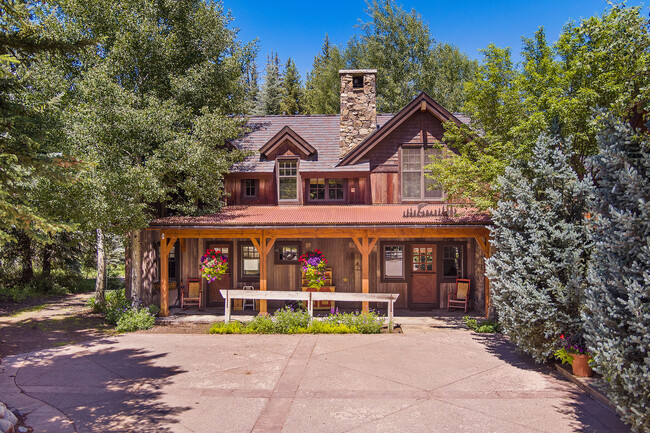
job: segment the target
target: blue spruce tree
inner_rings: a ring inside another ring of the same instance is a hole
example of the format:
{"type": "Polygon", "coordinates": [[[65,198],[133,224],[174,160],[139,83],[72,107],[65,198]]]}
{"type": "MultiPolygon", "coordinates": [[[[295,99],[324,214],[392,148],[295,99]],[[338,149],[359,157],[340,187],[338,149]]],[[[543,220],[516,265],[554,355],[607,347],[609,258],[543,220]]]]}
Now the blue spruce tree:
{"type": "Polygon", "coordinates": [[[631,424],[633,431],[650,432],[650,137],[646,134],[634,135],[628,127],[609,119],[598,139],[600,154],[592,159],[592,170],[595,174],[593,229],[594,250],[589,270],[589,286],[586,293],[584,317],[587,340],[595,354],[596,369],[609,383],[608,396],[621,414],[624,421],[631,424]]]}
{"type": "Polygon", "coordinates": [[[486,269],[491,282],[493,304],[504,330],[519,348],[539,362],[547,360],[557,348],[560,334],[579,336],[583,333],[580,314],[586,277],[586,259],[588,244],[588,235],[584,218],[588,202],[589,182],[580,180],[562,152],[560,141],[541,135],[537,141],[532,158],[509,167],[500,179],[502,196],[493,215],[495,226],[492,230],[494,253],[487,263],[486,269]]]}

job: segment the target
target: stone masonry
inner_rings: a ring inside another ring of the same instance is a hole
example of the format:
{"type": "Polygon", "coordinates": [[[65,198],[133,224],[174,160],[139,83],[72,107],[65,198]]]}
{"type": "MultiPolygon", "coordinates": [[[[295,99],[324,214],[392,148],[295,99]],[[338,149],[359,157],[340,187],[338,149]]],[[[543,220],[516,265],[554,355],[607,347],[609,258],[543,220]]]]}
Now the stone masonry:
{"type": "Polygon", "coordinates": [[[339,70],[341,86],[340,103],[340,154],[341,158],[360,143],[377,128],[376,99],[376,78],[377,70],[339,70]],[[363,86],[356,89],[353,85],[353,78],[363,76],[363,86]]]}

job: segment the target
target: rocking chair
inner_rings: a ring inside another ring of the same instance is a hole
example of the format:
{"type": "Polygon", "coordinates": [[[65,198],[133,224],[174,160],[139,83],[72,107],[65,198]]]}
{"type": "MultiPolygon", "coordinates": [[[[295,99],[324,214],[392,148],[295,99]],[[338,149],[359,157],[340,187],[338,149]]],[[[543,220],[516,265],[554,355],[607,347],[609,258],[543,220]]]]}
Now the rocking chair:
{"type": "Polygon", "coordinates": [[[201,306],[202,292],[201,283],[200,279],[196,278],[189,278],[188,281],[187,288],[183,288],[181,295],[181,309],[187,309],[187,305],[198,305],[198,310],[201,311],[202,310],[201,306]]]}
{"type": "Polygon", "coordinates": [[[450,310],[453,308],[464,308],[464,311],[467,312],[469,305],[470,283],[470,279],[456,279],[456,288],[455,293],[448,293],[448,302],[447,309],[450,310]]]}

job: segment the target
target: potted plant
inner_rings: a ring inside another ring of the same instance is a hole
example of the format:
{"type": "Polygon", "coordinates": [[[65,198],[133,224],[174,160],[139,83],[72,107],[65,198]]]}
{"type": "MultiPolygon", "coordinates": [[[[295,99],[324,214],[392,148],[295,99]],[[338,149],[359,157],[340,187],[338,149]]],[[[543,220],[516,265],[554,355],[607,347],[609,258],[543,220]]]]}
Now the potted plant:
{"type": "Polygon", "coordinates": [[[301,269],[308,281],[308,287],[316,289],[320,289],[325,284],[326,278],[327,260],[320,250],[316,249],[313,251],[309,251],[301,256],[300,256],[299,261],[301,264],[301,269]]]}
{"type": "Polygon", "coordinates": [[[560,336],[562,347],[555,352],[555,357],[563,363],[568,363],[572,365],[572,369],[575,376],[588,377],[593,375],[593,371],[590,366],[592,356],[591,352],[587,349],[583,339],[579,337],[567,337],[563,334],[560,336]]]}
{"type": "Polygon", "coordinates": [[[209,283],[220,279],[228,271],[228,257],[219,250],[212,249],[208,249],[205,254],[201,257],[200,262],[201,263],[200,270],[202,278],[205,278],[209,283]]]}

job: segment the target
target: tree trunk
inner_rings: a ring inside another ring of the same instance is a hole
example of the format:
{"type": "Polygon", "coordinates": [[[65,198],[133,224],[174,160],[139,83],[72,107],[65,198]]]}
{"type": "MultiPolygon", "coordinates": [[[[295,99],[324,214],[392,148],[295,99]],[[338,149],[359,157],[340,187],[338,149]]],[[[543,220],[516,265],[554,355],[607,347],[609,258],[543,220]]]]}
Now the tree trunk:
{"type": "Polygon", "coordinates": [[[142,265],[141,242],[141,230],[136,230],[131,233],[131,243],[130,247],[131,255],[131,295],[133,301],[141,301],[143,297],[142,288],[142,265]]]}
{"type": "Polygon", "coordinates": [[[95,302],[99,304],[103,303],[105,299],[104,292],[105,294],[106,268],[106,256],[104,244],[104,237],[101,229],[96,229],[97,237],[97,271],[95,291],[95,302]]]}
{"type": "Polygon", "coordinates": [[[31,239],[22,231],[19,231],[18,234],[17,239],[19,243],[19,249],[21,253],[22,259],[22,270],[21,283],[28,283],[33,280],[34,275],[32,262],[33,256],[33,252],[31,243],[31,239]]]}
{"type": "Polygon", "coordinates": [[[41,259],[42,263],[42,267],[41,276],[44,279],[49,279],[51,274],[51,264],[53,248],[53,244],[45,244],[42,249],[41,259]]]}

